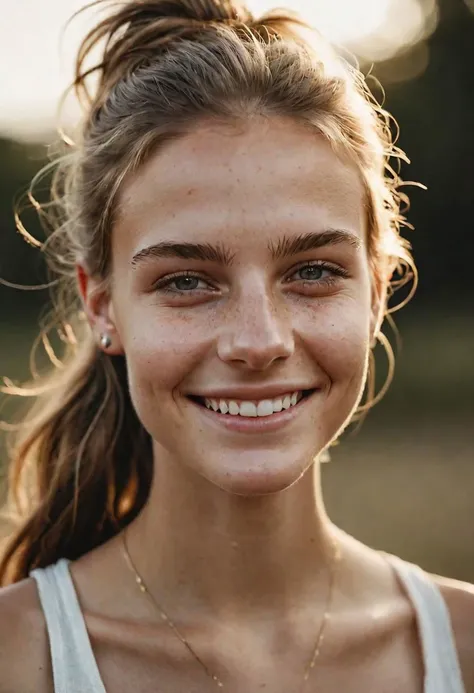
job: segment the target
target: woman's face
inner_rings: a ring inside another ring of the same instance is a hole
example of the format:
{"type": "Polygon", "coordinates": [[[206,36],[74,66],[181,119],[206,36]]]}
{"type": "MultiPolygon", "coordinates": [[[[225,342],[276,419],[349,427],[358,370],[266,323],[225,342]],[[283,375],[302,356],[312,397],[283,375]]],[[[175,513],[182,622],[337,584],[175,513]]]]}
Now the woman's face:
{"type": "Polygon", "coordinates": [[[309,468],[315,456],[341,431],[359,401],[365,378],[369,346],[375,326],[366,243],[362,185],[355,170],[338,159],[322,137],[286,119],[261,119],[239,130],[225,125],[204,125],[158,152],[122,189],[119,217],[112,238],[113,269],[111,299],[105,308],[114,327],[112,349],[126,354],[131,395],[141,421],[154,440],[155,454],[202,476],[229,492],[246,495],[271,493],[289,487],[309,468]]]}

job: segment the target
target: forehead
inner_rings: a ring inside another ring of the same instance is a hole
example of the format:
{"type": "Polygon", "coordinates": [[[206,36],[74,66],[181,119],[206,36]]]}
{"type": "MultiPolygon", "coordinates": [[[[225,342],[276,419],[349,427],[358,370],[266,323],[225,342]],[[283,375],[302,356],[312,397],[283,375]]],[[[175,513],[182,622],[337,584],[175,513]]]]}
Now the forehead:
{"type": "Polygon", "coordinates": [[[364,225],[364,192],[360,177],[354,166],[336,156],[328,142],[315,131],[287,119],[261,119],[237,126],[218,124],[203,124],[182,137],[167,144],[159,151],[123,186],[118,203],[117,240],[133,249],[140,241],[191,237],[195,240],[209,241],[214,234],[231,233],[236,243],[245,230],[270,233],[274,230],[299,233],[331,227],[346,228],[363,237],[364,225]]]}

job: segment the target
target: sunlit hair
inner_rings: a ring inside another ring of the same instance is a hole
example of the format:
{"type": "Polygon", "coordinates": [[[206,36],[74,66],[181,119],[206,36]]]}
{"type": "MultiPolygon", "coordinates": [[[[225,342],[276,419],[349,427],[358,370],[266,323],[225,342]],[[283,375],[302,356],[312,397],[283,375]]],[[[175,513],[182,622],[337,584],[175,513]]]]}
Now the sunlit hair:
{"type": "MultiPolygon", "coordinates": [[[[9,506],[17,526],[5,546],[0,567],[0,584],[20,580],[33,568],[49,565],[63,556],[73,560],[109,539],[137,515],[147,499],[152,476],[152,451],[150,438],[138,418],[130,398],[124,357],[111,357],[101,352],[82,314],[75,277],[75,263],[82,262],[89,274],[108,282],[111,264],[110,239],[120,186],[166,143],[191,131],[199,122],[212,120],[239,124],[253,117],[286,117],[324,135],[338,155],[356,165],[364,184],[368,253],[374,290],[390,297],[395,287],[416,274],[407,242],[401,238],[401,183],[395,163],[405,156],[393,144],[389,116],[373,99],[361,73],[341,59],[321,37],[290,12],[276,11],[256,19],[247,9],[229,0],[137,0],[113,5],[113,10],[85,38],[79,50],[73,87],[84,107],[84,117],[74,138],[65,138],[67,153],[56,162],[50,204],[39,206],[30,195],[50,233],[44,245],[33,239],[17,217],[18,228],[29,242],[42,247],[57,281],[52,324],[64,344],[64,354],[56,357],[46,331],[40,336],[53,364],[50,375],[35,380],[30,387],[18,388],[6,381],[8,394],[33,396],[34,406],[22,421],[11,453],[9,506]],[[99,45],[102,58],[97,66],[85,67],[99,45]],[[89,78],[95,74],[98,79],[92,91],[89,78]]],[[[373,370],[369,368],[366,403],[359,406],[359,415],[374,403],[373,370]]]]}

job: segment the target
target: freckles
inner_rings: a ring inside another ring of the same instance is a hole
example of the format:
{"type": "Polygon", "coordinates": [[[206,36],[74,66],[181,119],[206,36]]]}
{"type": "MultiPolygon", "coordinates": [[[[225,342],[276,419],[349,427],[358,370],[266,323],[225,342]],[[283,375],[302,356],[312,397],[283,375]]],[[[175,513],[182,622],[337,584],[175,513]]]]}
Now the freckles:
{"type": "Polygon", "coordinates": [[[308,316],[306,316],[304,333],[307,345],[311,351],[313,357],[333,380],[348,379],[359,379],[364,371],[368,348],[368,330],[366,317],[362,310],[354,310],[354,306],[349,310],[347,305],[339,302],[319,311],[315,311],[308,323],[308,316]]]}
{"type": "Polygon", "coordinates": [[[331,357],[342,374],[349,375],[353,374],[355,378],[358,378],[360,373],[363,371],[367,352],[367,341],[364,334],[361,330],[355,331],[348,330],[338,334],[336,339],[332,341],[331,357]]]}
{"type": "Polygon", "coordinates": [[[155,316],[150,320],[149,316],[139,316],[133,327],[135,332],[128,343],[127,356],[130,384],[139,397],[149,401],[173,391],[186,376],[203,358],[205,351],[209,349],[209,342],[212,331],[209,320],[189,313],[171,310],[155,316]]]}

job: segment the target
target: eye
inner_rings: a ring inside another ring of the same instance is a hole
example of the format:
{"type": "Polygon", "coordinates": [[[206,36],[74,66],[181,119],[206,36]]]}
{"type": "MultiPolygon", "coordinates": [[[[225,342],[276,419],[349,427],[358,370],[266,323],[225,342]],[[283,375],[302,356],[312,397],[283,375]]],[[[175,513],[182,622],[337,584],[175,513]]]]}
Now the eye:
{"type": "Polygon", "coordinates": [[[181,276],[173,279],[168,286],[173,286],[179,291],[189,291],[197,289],[201,280],[199,277],[193,276],[181,276]]]}
{"type": "Polygon", "coordinates": [[[321,279],[325,270],[326,269],[318,265],[308,265],[299,269],[296,274],[299,274],[301,279],[305,281],[312,281],[321,279]]]}
{"type": "Polygon", "coordinates": [[[181,273],[165,277],[156,283],[154,287],[154,291],[160,291],[177,295],[182,294],[190,294],[194,292],[212,291],[214,289],[207,280],[198,275],[190,273],[181,273]]]}
{"type": "Polygon", "coordinates": [[[315,262],[313,263],[307,263],[298,268],[289,276],[288,281],[292,282],[297,281],[301,281],[307,284],[316,284],[331,283],[336,281],[338,277],[347,277],[348,273],[345,269],[337,265],[330,264],[325,262],[315,262]]]}

